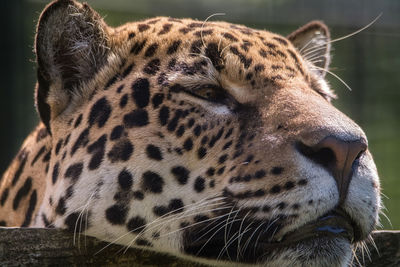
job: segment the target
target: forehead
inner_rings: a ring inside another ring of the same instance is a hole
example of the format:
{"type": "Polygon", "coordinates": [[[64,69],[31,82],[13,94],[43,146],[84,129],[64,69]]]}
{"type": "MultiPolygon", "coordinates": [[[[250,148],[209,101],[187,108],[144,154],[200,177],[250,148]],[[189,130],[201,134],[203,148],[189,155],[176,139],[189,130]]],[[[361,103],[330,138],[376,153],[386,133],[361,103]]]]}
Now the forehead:
{"type": "Polygon", "coordinates": [[[128,32],[128,40],[133,56],[144,55],[145,60],[158,56],[164,59],[173,59],[189,62],[201,59],[209,61],[215,69],[217,74],[225,76],[231,80],[244,84],[248,83],[251,87],[262,87],[266,85],[283,83],[297,77],[308,80],[308,76],[304,62],[292,44],[285,37],[263,30],[256,30],[240,25],[223,22],[204,22],[187,19],[179,19],[161,17],[134,23],[130,23],[121,27],[116,31],[128,32]]]}

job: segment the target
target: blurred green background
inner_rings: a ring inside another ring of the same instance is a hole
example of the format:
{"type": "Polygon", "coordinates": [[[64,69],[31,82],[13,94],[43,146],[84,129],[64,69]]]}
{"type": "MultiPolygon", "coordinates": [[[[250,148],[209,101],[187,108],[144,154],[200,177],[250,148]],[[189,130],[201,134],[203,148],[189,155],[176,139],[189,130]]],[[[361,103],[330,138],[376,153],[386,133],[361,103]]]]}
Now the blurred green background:
{"type": "MultiPolygon", "coordinates": [[[[400,185],[398,181],[400,138],[400,0],[329,0],[325,1],[315,0],[170,0],[137,0],[133,1],[121,0],[94,0],[88,2],[103,16],[108,24],[116,26],[126,22],[154,16],[163,15],[175,17],[190,17],[202,20],[215,13],[224,12],[225,16],[212,18],[212,20],[224,20],[261,29],[267,29],[285,35],[311,20],[318,19],[329,25],[333,38],[344,36],[366,25],[382,12],[382,17],[371,27],[352,37],[333,44],[333,59],[331,70],[351,86],[352,92],[345,88],[338,80],[331,76],[327,77],[340,98],[333,103],[357,122],[365,131],[369,139],[370,149],[374,156],[381,178],[387,215],[390,219],[393,226],[382,216],[382,222],[385,229],[400,229],[400,185]]],[[[33,92],[35,82],[35,69],[33,49],[33,43],[35,27],[40,12],[48,1],[16,0],[14,1],[2,1],[2,15],[0,19],[2,27],[1,41],[0,88],[0,174],[5,169],[20,146],[24,138],[39,121],[34,107],[33,92]]]]}

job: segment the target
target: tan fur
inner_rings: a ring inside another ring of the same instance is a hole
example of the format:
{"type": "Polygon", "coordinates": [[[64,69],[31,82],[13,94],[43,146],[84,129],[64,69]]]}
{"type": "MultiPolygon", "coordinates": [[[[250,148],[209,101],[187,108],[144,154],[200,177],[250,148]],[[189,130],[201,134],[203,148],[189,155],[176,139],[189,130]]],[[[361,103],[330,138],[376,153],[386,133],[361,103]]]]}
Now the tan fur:
{"type": "MultiPolygon", "coordinates": [[[[340,193],[334,178],[327,168],[304,156],[296,146],[300,143],[311,148],[328,136],[334,136],[343,142],[366,141],[365,133],[356,124],[329,103],[334,96],[323,77],[329,63],[329,32],[322,22],[312,22],[286,38],[273,33],[222,22],[201,22],[189,19],[175,19],[159,17],[110,29],[89,6],[72,1],[60,0],[48,6],[40,18],[36,43],[39,70],[37,94],[37,104],[43,124],[27,138],[22,147],[28,157],[16,186],[10,184],[22,161],[18,155],[0,182],[0,198],[9,187],[9,195],[0,209],[0,222],[9,226],[22,226],[33,190],[37,190],[38,199],[28,224],[34,227],[56,227],[83,232],[101,239],[126,245],[149,246],[156,250],[182,256],[192,233],[185,224],[196,226],[197,214],[215,219],[213,201],[222,209],[243,211],[242,216],[255,220],[255,225],[262,225],[282,220],[281,229],[273,232],[268,241],[277,242],[287,234],[319,218],[337,207],[340,193]],[[308,43],[323,48],[313,56],[324,57],[323,65],[316,65],[300,52],[308,43]],[[15,212],[12,207],[16,195],[28,176],[34,177],[32,186],[15,212]],[[36,136],[46,126],[52,133],[36,143],[36,136]],[[43,145],[46,150],[32,167],[31,162],[43,145]],[[221,90],[225,92],[223,100],[213,99],[221,90]],[[43,162],[44,155],[51,150],[51,160],[43,162]],[[112,137],[118,125],[121,131],[118,137],[112,137]],[[161,108],[168,109],[168,114],[162,117],[161,108]],[[146,225],[142,232],[136,232],[142,223],[146,225]],[[161,103],[157,103],[156,94],[162,95],[161,103]],[[84,35],[88,28],[96,34],[84,35]],[[120,180],[130,175],[130,183],[120,180]],[[66,50],[72,58],[62,57],[66,50]],[[55,19],[60,16],[64,18],[59,24],[55,19]],[[190,205],[196,208],[191,214],[190,205]]],[[[360,238],[365,238],[375,226],[380,205],[378,176],[369,151],[360,151],[360,161],[354,171],[346,202],[341,206],[360,227],[360,238]]],[[[310,244],[296,250],[275,251],[267,257],[272,264],[290,263],[297,267],[303,264],[313,266],[346,265],[350,257],[350,241],[337,238],[325,244],[325,257],[316,257],[310,244]]]]}

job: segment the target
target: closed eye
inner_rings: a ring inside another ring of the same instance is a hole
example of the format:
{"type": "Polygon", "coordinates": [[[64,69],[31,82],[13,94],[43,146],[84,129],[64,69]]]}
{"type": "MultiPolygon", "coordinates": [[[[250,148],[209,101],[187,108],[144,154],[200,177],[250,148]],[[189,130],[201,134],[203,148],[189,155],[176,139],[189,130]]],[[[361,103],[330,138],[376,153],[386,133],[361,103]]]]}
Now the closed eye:
{"type": "Polygon", "coordinates": [[[227,106],[231,110],[235,109],[238,103],[232,95],[231,95],[224,89],[220,86],[212,84],[203,84],[190,87],[184,87],[180,85],[175,85],[170,88],[176,91],[180,91],[190,95],[194,97],[202,99],[213,103],[227,106]]]}

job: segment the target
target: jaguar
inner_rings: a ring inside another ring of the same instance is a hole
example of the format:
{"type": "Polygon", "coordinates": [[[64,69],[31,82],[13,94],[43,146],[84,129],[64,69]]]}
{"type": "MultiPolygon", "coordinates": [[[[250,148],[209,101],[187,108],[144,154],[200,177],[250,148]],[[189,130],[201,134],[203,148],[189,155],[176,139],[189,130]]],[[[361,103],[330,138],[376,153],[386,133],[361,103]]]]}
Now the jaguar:
{"type": "Polygon", "coordinates": [[[363,130],[330,103],[336,96],[324,77],[329,70],[331,42],[328,26],[319,21],[312,21],[286,37],[267,31],[224,22],[158,17],[130,23],[114,28],[107,25],[99,14],[86,4],[71,0],[59,0],[48,4],[40,16],[36,30],[35,49],[37,72],[35,103],[40,119],[39,125],[25,140],[20,150],[0,180],[0,225],[8,227],[32,227],[61,228],[125,246],[143,248],[214,265],[321,266],[346,266],[352,262],[352,248],[367,238],[377,224],[381,205],[379,177],[363,130]]]}

